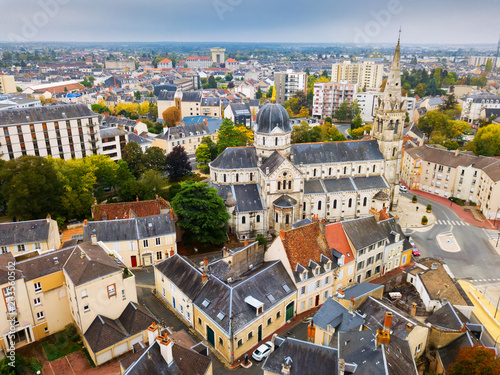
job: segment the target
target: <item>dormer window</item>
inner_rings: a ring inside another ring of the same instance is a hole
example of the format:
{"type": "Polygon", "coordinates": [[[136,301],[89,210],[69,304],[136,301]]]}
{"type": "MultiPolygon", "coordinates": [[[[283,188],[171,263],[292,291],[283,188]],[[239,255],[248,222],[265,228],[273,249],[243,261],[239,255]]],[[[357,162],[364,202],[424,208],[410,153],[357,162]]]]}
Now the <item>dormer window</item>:
{"type": "Polygon", "coordinates": [[[308,278],[307,271],[304,271],[302,274],[302,281],[308,280],[306,279],[308,278]]]}
{"type": "Polygon", "coordinates": [[[315,273],[316,276],[319,275],[320,271],[320,267],[318,266],[317,268],[316,266],[315,273]]]}
{"type": "Polygon", "coordinates": [[[325,270],[328,271],[330,270],[331,266],[331,261],[329,261],[325,266],[325,270]]]}

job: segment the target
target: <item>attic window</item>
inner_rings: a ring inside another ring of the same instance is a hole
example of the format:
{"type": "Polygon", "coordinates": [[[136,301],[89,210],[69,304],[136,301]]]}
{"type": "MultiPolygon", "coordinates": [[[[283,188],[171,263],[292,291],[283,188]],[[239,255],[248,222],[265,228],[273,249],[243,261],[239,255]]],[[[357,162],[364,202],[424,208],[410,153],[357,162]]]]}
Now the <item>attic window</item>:
{"type": "Polygon", "coordinates": [[[209,306],[210,302],[208,299],[204,299],[203,303],[202,301],[202,306],[205,308],[209,306]]]}
{"type": "Polygon", "coordinates": [[[271,293],[267,295],[267,297],[269,300],[269,301],[274,303],[275,302],[275,298],[274,297],[271,293]]]}
{"type": "Polygon", "coordinates": [[[217,315],[217,318],[221,321],[224,319],[225,315],[223,312],[219,312],[217,315]]]}
{"type": "Polygon", "coordinates": [[[290,293],[290,289],[288,285],[287,284],[283,284],[282,287],[284,291],[288,293],[289,291],[290,293]]]}

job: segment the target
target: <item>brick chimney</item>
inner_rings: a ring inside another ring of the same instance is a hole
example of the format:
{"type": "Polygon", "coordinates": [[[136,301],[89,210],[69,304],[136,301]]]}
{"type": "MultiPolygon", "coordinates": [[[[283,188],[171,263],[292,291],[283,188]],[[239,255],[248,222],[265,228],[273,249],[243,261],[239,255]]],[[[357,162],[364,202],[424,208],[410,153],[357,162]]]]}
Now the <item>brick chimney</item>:
{"type": "Polygon", "coordinates": [[[48,223],[50,223],[51,217],[51,215],[49,214],[47,214],[46,219],[48,223]]]}
{"type": "Polygon", "coordinates": [[[384,326],[384,331],[390,332],[392,324],[393,315],[392,312],[387,312],[385,313],[384,326]]]}
{"type": "Polygon", "coordinates": [[[166,332],[164,336],[157,336],[156,340],[158,343],[160,347],[160,351],[163,358],[167,364],[168,365],[170,365],[173,361],[172,346],[173,348],[173,340],[169,339],[167,335],[167,333],[166,332]]]}
{"type": "Polygon", "coordinates": [[[352,314],[353,314],[354,308],[354,297],[351,297],[349,307],[349,313],[352,314]]]}
{"type": "Polygon", "coordinates": [[[203,271],[204,273],[208,273],[208,258],[206,257],[204,257],[203,262],[203,271]]]}
{"type": "Polygon", "coordinates": [[[175,253],[172,247],[170,251],[170,256],[173,256],[175,253]]]}
{"type": "Polygon", "coordinates": [[[244,246],[247,246],[248,245],[248,241],[246,239],[244,242],[244,246]]]}
{"type": "Polygon", "coordinates": [[[88,222],[86,218],[84,221],[84,226],[87,226],[88,222]]]}
{"type": "Polygon", "coordinates": [[[150,345],[154,344],[155,340],[155,338],[159,335],[160,331],[160,327],[153,321],[151,325],[148,328],[148,339],[149,345],[150,345]]]}
{"type": "Polygon", "coordinates": [[[136,197],[136,201],[139,201],[139,198],[137,194],[136,197]]]}
{"type": "Polygon", "coordinates": [[[376,333],[375,345],[377,347],[384,343],[389,343],[390,341],[390,330],[392,323],[393,316],[392,312],[385,312],[384,326],[382,330],[377,330],[376,333]]]}
{"type": "Polygon", "coordinates": [[[408,334],[412,331],[413,327],[414,326],[410,323],[407,323],[406,326],[406,333],[408,333],[408,334]]]}
{"type": "Polygon", "coordinates": [[[315,339],[315,328],[312,318],[308,326],[307,333],[307,341],[310,342],[314,343],[315,339]]]}
{"type": "Polygon", "coordinates": [[[288,355],[288,358],[287,356],[282,364],[281,373],[281,374],[285,375],[289,375],[291,372],[291,366],[293,361],[288,355]]]}
{"type": "Polygon", "coordinates": [[[208,122],[206,118],[204,120],[205,125],[208,125],[208,122]]]}
{"type": "Polygon", "coordinates": [[[412,303],[411,309],[411,313],[410,314],[412,318],[413,316],[413,319],[416,315],[417,305],[418,304],[414,302],[415,303],[412,303]]]}
{"type": "Polygon", "coordinates": [[[284,240],[285,238],[285,232],[282,230],[280,230],[280,236],[281,240],[284,240]]]}
{"type": "Polygon", "coordinates": [[[467,323],[463,323],[463,324],[460,329],[460,332],[465,332],[467,331],[466,324],[467,323]]]}

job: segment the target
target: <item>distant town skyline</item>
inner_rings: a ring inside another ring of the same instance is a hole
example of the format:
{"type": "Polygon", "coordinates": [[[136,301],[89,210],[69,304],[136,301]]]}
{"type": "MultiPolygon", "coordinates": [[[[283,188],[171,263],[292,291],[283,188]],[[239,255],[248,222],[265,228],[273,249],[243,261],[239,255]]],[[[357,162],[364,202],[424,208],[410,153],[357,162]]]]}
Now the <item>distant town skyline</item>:
{"type": "Polygon", "coordinates": [[[500,30],[484,25],[496,25],[500,4],[497,0],[484,0],[474,6],[466,0],[422,1],[406,0],[360,0],[355,2],[344,0],[289,1],[237,0],[151,0],[145,3],[127,0],[119,1],[104,1],[46,0],[15,2],[0,0],[0,7],[4,16],[0,25],[0,37],[1,41],[22,42],[53,41],[82,42],[156,42],[169,41],[190,42],[267,42],[330,43],[394,43],[397,39],[399,27],[403,28],[402,43],[411,44],[497,44],[500,30]]]}

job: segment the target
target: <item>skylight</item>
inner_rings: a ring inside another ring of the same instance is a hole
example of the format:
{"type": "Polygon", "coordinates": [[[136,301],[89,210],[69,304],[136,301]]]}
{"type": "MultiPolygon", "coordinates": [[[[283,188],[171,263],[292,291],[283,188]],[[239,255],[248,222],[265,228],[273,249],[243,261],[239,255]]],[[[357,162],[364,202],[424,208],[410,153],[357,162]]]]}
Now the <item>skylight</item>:
{"type": "Polygon", "coordinates": [[[202,306],[205,307],[205,308],[209,306],[210,302],[208,299],[204,299],[203,303],[202,301],[202,306]]]}

